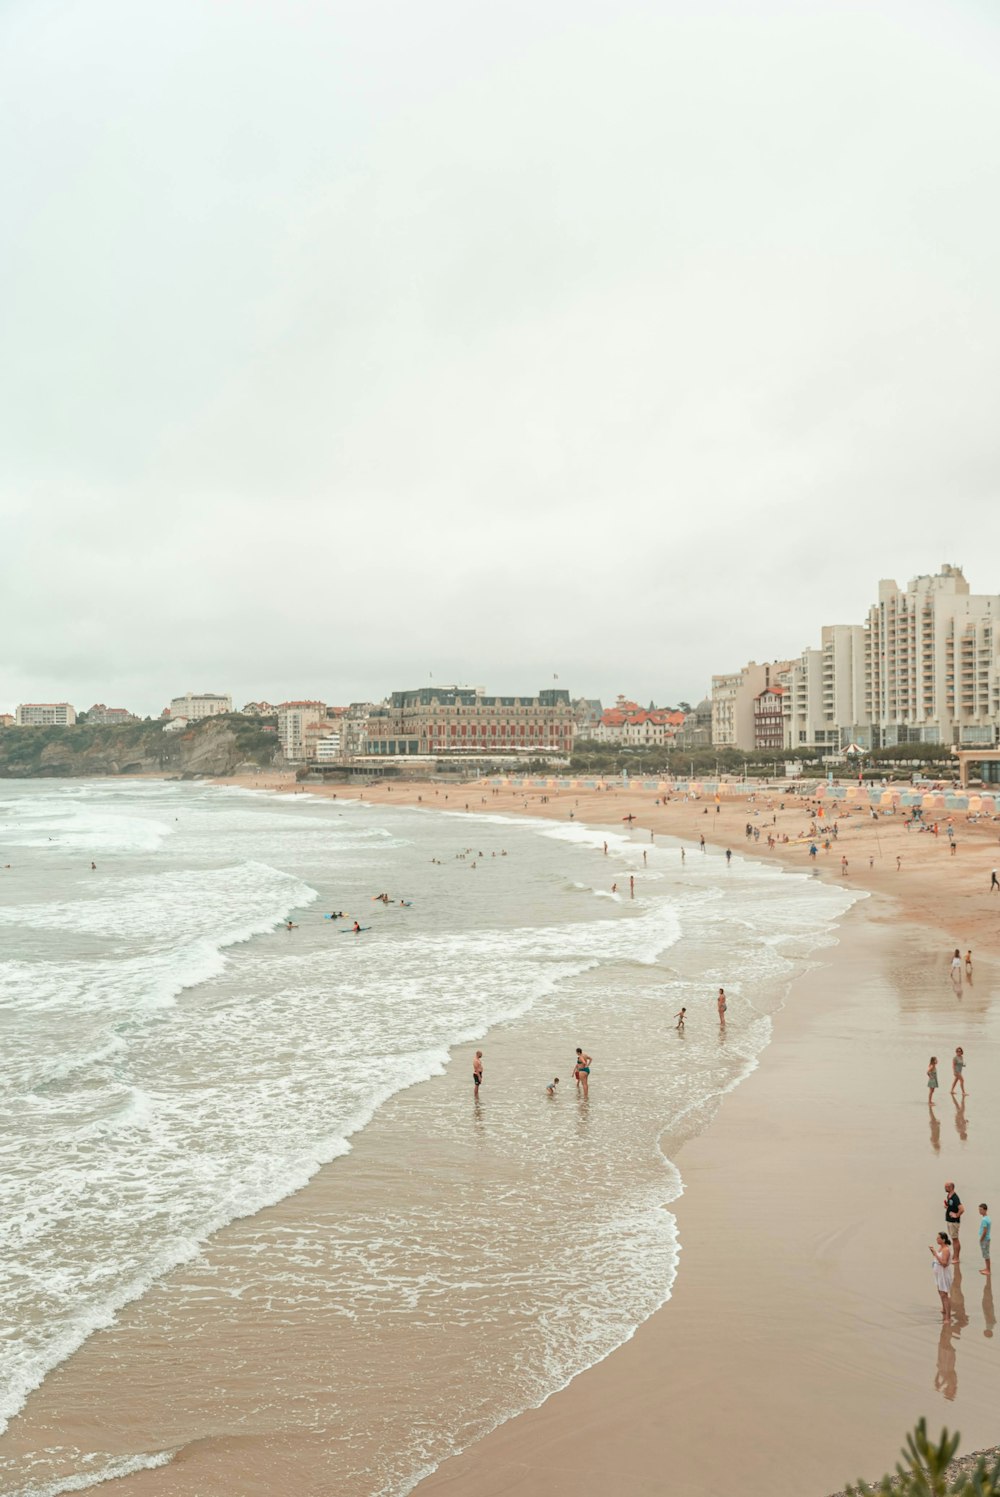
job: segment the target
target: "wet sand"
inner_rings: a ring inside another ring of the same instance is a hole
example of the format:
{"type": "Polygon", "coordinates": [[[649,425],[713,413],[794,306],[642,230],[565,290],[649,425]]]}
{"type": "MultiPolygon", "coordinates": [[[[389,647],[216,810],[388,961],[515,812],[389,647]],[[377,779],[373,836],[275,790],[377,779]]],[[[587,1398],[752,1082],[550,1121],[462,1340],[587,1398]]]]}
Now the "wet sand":
{"type": "MultiPolygon", "coordinates": [[[[986,896],[996,831],[971,832],[952,859],[945,841],[883,825],[879,865],[856,876],[875,887],[905,884],[905,910],[885,897],[862,901],[843,921],[840,943],[796,984],[758,1069],[724,1104],[710,1127],[677,1155],[686,1193],[676,1204],[683,1254],[672,1300],[618,1350],[535,1410],[514,1418],[433,1473],[417,1490],[488,1494],[614,1490],[722,1494],[737,1485],[748,1497],[830,1492],[857,1474],[878,1475],[892,1464],[904,1431],[920,1415],[961,1428],[965,1450],[994,1443],[1000,1383],[991,1299],[985,1299],[972,1221],[954,1327],[943,1337],[927,1247],[940,1223],[943,1179],[954,1177],[971,1217],[994,1188],[999,1028],[989,1006],[998,971],[986,955],[994,919],[986,896]],[[970,1097],[963,1117],[944,1091],[931,1126],[923,1073],[933,1047],[945,1078],[957,1043],[966,1048],[970,1097]],[[977,947],[974,982],[955,993],[946,966],[951,943],[977,947]],[[896,842],[908,849],[905,875],[895,873],[896,842]]],[[[243,1298],[224,1305],[206,1279],[204,1312],[181,1347],[157,1318],[166,1293],[155,1288],[49,1378],[8,1432],[6,1455],[44,1442],[123,1451],[178,1449],[173,1464],[104,1485],[135,1497],[205,1497],[213,1493],[343,1492],[323,1481],[324,1449],[336,1416],[335,1394],[323,1376],[337,1328],[321,1305],[275,1305],[264,1260],[243,1298]],[[315,1402],[315,1434],[285,1435],[280,1410],[284,1399],[315,1402]],[[270,1402],[274,1416],[262,1427],[249,1412],[270,1402]]],[[[399,1095],[356,1140],[353,1155],[321,1171],[306,1189],[264,1214],[290,1232],[323,1231],[337,1219],[342,1171],[354,1171],[353,1190],[405,1189],[433,1140],[434,1099],[449,1078],[438,1078],[399,1095]]],[[[691,837],[711,818],[713,835],[742,853],[746,805],[704,817],[701,805],[654,807],[652,793],[597,792],[584,807],[568,792],[528,811],[613,825],[632,807],[645,823],[691,837]]],[[[428,1376],[447,1380],[456,1369],[437,1359],[426,1330],[400,1319],[398,1346],[384,1349],[386,1400],[373,1421],[391,1439],[394,1357],[427,1356],[428,1376]]],[[[843,830],[839,851],[863,865],[872,832],[860,820],[843,830]]],[[[233,1254],[261,1217],[218,1233],[211,1251],[233,1254]]],[[[487,1041],[492,1055],[510,1041],[499,1031],[487,1041]]],[[[804,850],[782,854],[803,867],[804,850]]],[[[477,1369],[488,1392],[489,1363],[477,1369]]],[[[448,810],[464,804],[451,788],[448,810]]],[[[446,1149],[437,1165],[456,1168],[446,1149]]]]}
{"type": "Polygon", "coordinates": [[[827,962],[798,982],[758,1070],[726,1102],[705,1134],[684,1146],[678,1158],[685,1189],[676,1211],[683,1253],[672,1300],[624,1347],[535,1410],[510,1422],[420,1484],[419,1493],[542,1494],[575,1491],[582,1476],[596,1489],[703,1497],[738,1490],[746,1497],[819,1497],[861,1474],[872,1478],[892,1467],[905,1431],[920,1417],[961,1430],[965,1450],[994,1443],[998,1430],[1000,1343],[992,1334],[995,1316],[975,1243],[976,1203],[997,1187],[994,1143],[1000,1112],[994,1081],[999,1059],[997,1024],[989,1015],[995,968],[956,999],[945,963],[920,930],[899,925],[885,901],[859,905],[844,919],[842,943],[827,962]],[[944,1178],[954,1178],[968,1207],[967,1245],[953,1329],[943,1333],[927,1248],[941,1224],[944,1178]],[[932,1130],[922,1082],[930,1045],[946,1060],[956,1042],[977,1058],[964,1120],[945,1092],[932,1130]]]}

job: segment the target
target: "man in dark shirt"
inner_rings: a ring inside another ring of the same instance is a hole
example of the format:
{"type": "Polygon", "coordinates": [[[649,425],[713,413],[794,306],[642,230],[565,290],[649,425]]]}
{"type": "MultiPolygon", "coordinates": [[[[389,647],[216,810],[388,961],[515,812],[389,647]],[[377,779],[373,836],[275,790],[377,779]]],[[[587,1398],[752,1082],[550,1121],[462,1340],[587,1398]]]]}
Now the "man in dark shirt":
{"type": "Polygon", "coordinates": [[[961,1216],[964,1212],[964,1208],[955,1190],[954,1182],[946,1182],[944,1187],[945,1191],[945,1197],[944,1201],[946,1230],[951,1238],[953,1249],[953,1260],[957,1265],[960,1255],[960,1241],[959,1236],[961,1216]]]}

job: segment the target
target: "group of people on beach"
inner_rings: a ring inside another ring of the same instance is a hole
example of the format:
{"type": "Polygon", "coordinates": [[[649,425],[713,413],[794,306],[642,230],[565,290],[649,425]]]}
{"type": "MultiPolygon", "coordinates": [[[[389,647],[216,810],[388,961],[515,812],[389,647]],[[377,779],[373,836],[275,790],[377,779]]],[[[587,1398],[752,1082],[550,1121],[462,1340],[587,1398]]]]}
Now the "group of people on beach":
{"type": "MultiPolygon", "coordinates": [[[[935,1242],[929,1246],[932,1257],[932,1270],[941,1304],[942,1320],[950,1324],[952,1317],[951,1293],[961,1254],[961,1221],[965,1208],[957,1192],[953,1181],[946,1181],[944,1187],[945,1229],[939,1232],[935,1242]]],[[[987,1202],[980,1202],[978,1241],[984,1266],[979,1271],[986,1279],[991,1279],[991,1222],[987,1202]]]]}
{"type": "MultiPolygon", "coordinates": [[[[572,1070],[572,1074],[578,1092],[582,1093],[584,1099],[589,1098],[589,1078],[593,1058],[578,1045],[572,1070]]],[[[474,1098],[478,1101],[484,1074],[484,1060],[482,1051],[477,1049],[473,1061],[474,1098]]],[[[560,1081],[557,1075],[545,1087],[546,1094],[550,1097],[554,1097],[560,1081]]]]}
{"type": "MultiPolygon", "coordinates": [[[[964,1079],[964,1071],[966,1064],[963,1046],[957,1046],[952,1061],[953,1082],[950,1091],[950,1096],[955,1097],[956,1089],[960,1089],[963,1105],[966,1095],[966,1089],[964,1079]]],[[[928,1107],[933,1109],[934,1101],[934,1093],[939,1087],[938,1070],[938,1057],[931,1055],[927,1071],[928,1107]]]]}
{"type": "MultiPolygon", "coordinates": [[[[719,987],[716,1000],[718,1016],[721,1028],[725,1028],[728,1002],[724,987],[719,987]]],[[[686,1005],[673,1016],[677,1021],[674,1029],[683,1032],[686,1026],[686,1005]]]]}

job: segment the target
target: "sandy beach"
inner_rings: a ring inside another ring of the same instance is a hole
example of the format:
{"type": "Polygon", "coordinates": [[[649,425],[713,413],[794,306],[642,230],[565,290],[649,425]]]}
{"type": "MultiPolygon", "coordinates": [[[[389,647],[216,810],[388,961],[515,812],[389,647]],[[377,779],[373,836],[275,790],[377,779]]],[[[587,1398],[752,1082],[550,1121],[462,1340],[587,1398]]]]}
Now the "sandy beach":
{"type": "MultiPolygon", "coordinates": [[[[626,1346],[535,1410],[511,1421],[423,1482],[420,1491],[534,1494],[575,1490],[581,1479],[641,1492],[723,1493],[736,1474],[745,1493],[825,1494],[858,1475],[876,1477],[892,1466],[905,1430],[920,1416],[962,1430],[962,1450],[995,1444],[1000,1386],[993,1303],[975,1246],[975,1203],[997,1190],[993,1142],[1000,1117],[995,1085],[1000,1037],[991,999],[997,983],[997,918],[990,902],[990,873],[998,853],[996,825],[955,815],[956,853],[945,836],[906,829],[901,815],[872,819],[858,813],[839,817],[839,839],[816,859],[818,876],[840,879],[840,856],[848,857],[847,880],[870,893],[842,922],[839,944],[795,986],[758,1071],[728,1099],[705,1134],[685,1145],[679,1160],[686,1191],[676,1206],[684,1254],[673,1298],[626,1346]],[[943,1180],[954,1176],[972,1219],[951,1332],[942,1330],[926,1250],[940,1224],[943,1180]],[[959,1042],[978,1059],[965,1110],[949,1100],[950,1054],[959,1042]],[[924,1073],[930,1051],[939,1054],[945,1085],[934,1119],[927,1112],[924,1073]],[[974,949],[974,980],[955,992],[947,968],[952,948],[974,949]]],[[[720,804],[670,800],[648,790],[490,792],[392,785],[365,792],[368,799],[449,799],[447,805],[616,824],[632,812],[638,831],[709,840],[711,856],[743,850],[748,819],[798,838],[810,822],[799,803],[782,811],[780,792],[720,804]]],[[[807,842],[767,849],[763,840],[750,845],[751,854],[808,867],[807,842]]]]}
{"type": "MultiPolygon", "coordinates": [[[[945,837],[904,830],[901,818],[840,817],[838,840],[817,858],[816,876],[847,881],[865,893],[839,925],[839,938],[794,985],[759,1065],[677,1155],[685,1194],[671,1205],[680,1229],[681,1262],[671,1299],[626,1344],[533,1410],[508,1420],[426,1477],[417,1490],[530,1494],[578,1488],[715,1495],[738,1488],[752,1497],[823,1497],[858,1475],[875,1478],[892,1465],[904,1432],[920,1416],[961,1429],[966,1450],[994,1444],[1000,1385],[992,1304],[975,1245],[975,1203],[994,1193],[1000,1027],[990,1007],[999,969],[989,881],[998,838],[993,822],[957,823],[958,851],[952,856],[945,837]],[[943,1180],[953,1177],[970,1213],[952,1328],[943,1334],[927,1248],[940,1225],[943,1180]],[[968,1055],[969,1102],[962,1110],[948,1098],[950,1055],[958,1043],[968,1055]],[[948,961],[955,945],[973,948],[973,981],[952,985],[948,961]],[[940,1056],[943,1091],[931,1116],[923,1076],[930,1052],[940,1056]]],[[[314,1298],[276,1300],[260,1234],[296,1234],[308,1259],[318,1243],[349,1230],[342,1205],[390,1196],[416,1217],[435,1177],[461,1178],[468,1154],[441,1137],[440,1120],[455,1095],[454,1079],[444,1074],[397,1094],[355,1139],[352,1151],[276,1206],[218,1232],[200,1265],[179,1272],[198,1290],[202,1309],[181,1356],[168,1329],[169,1282],[136,1301],[48,1378],[7,1432],[7,1455],[42,1445],[174,1453],[170,1464],[103,1484],[130,1497],[332,1492],[323,1478],[325,1373],[345,1328],[314,1298]],[[314,1435],[287,1437],[281,1407],[314,1396],[318,1403],[314,1435]],[[221,1293],[212,1268],[236,1261],[253,1265],[237,1298],[221,1293]],[[263,1406],[274,1411],[269,1430],[249,1416],[263,1406]]],[[[746,844],[747,820],[797,839],[810,822],[802,805],[781,807],[780,794],[721,804],[659,800],[652,790],[530,791],[396,784],[364,790],[365,800],[575,820],[620,830],[629,814],[634,838],[683,838],[686,859],[722,859],[726,850],[809,870],[808,844],[746,844]]],[[[401,1307],[390,1340],[365,1352],[381,1373],[385,1401],[364,1437],[371,1471],[405,1388],[392,1371],[418,1362],[446,1387],[458,1368],[433,1328],[401,1307]]],[[[526,1029],[500,1026],[482,1043],[498,1072],[552,1039],[550,1018],[526,1029]]],[[[484,1132],[474,1191],[506,1188],[504,1147],[484,1132]]],[[[572,1233],[572,1214],[553,1197],[552,1239],[572,1233]]],[[[483,1408],[492,1394],[488,1358],[474,1368],[483,1408]]],[[[717,1025],[711,993],[691,1023],[717,1025]]],[[[258,785],[294,794],[294,782],[267,778],[258,785]]],[[[655,1098],[655,1066],[637,1082],[655,1098]]]]}

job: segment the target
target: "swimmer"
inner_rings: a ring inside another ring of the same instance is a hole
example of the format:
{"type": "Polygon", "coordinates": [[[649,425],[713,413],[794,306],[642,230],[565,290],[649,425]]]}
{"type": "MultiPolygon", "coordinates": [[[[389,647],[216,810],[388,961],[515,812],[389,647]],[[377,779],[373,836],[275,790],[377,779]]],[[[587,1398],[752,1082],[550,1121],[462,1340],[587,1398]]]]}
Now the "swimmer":
{"type": "Polygon", "coordinates": [[[289,919],[286,922],[285,929],[290,931],[299,927],[289,919]]]}
{"type": "Polygon", "coordinates": [[[556,1089],[559,1084],[559,1078],[555,1077],[552,1082],[546,1086],[546,1091],[549,1097],[554,1097],[556,1093],[556,1089]]]}

